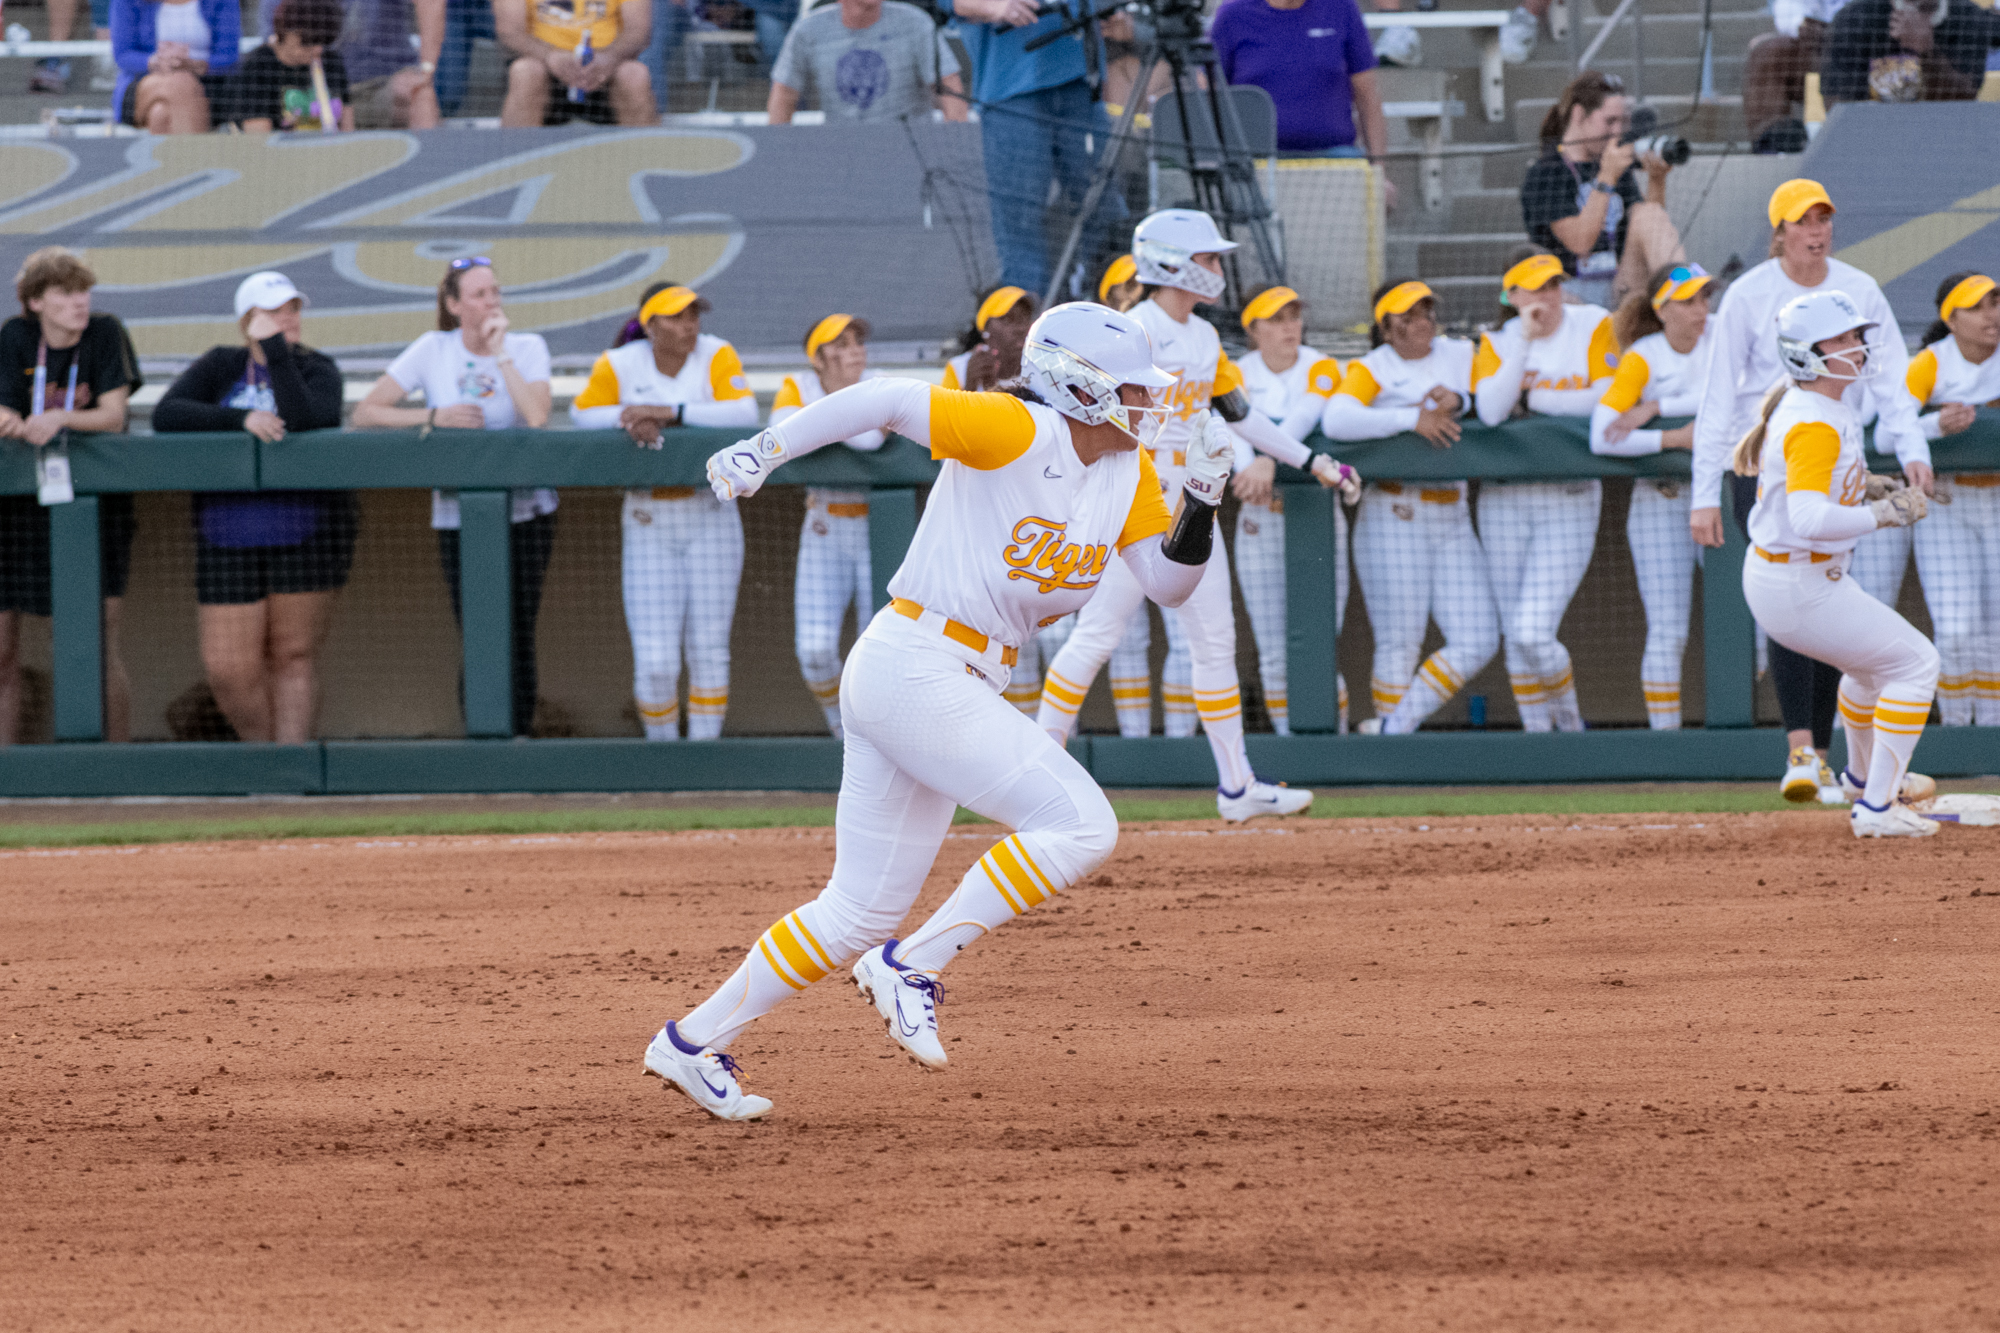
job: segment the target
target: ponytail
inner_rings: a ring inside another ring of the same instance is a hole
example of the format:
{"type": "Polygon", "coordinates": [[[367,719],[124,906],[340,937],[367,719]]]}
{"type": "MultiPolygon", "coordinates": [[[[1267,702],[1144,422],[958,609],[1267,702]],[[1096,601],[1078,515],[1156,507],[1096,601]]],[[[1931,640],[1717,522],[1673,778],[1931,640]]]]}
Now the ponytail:
{"type": "Polygon", "coordinates": [[[1779,383],[1767,392],[1760,406],[1757,422],[1737,444],[1731,458],[1731,471],[1740,476],[1751,477],[1759,475],[1761,467],[1761,454],[1767,433],[1769,421],[1781,400],[1790,387],[1789,383],[1779,383]]]}
{"type": "Polygon", "coordinates": [[[1941,319],[1934,319],[1927,327],[1920,340],[1920,347],[1928,347],[1950,336],[1951,331],[1948,325],[1941,319]]]}
{"type": "Polygon", "coordinates": [[[1621,350],[1629,351],[1638,340],[1651,334],[1663,331],[1664,326],[1652,304],[1649,291],[1641,289],[1629,293],[1613,314],[1612,319],[1614,334],[1621,350]]]}

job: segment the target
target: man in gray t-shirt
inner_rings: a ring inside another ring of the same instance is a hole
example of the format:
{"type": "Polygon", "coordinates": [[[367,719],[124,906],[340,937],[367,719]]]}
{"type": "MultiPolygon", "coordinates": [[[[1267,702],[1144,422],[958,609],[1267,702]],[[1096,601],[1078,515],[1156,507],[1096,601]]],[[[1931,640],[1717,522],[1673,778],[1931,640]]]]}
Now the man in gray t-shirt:
{"type": "Polygon", "coordinates": [[[803,96],[814,94],[828,121],[879,121],[914,115],[925,117],[935,104],[947,120],[964,121],[968,114],[957,62],[929,17],[916,7],[893,0],[841,0],[812,10],[794,24],[775,63],[767,109],[771,125],[789,124],[803,96]]]}

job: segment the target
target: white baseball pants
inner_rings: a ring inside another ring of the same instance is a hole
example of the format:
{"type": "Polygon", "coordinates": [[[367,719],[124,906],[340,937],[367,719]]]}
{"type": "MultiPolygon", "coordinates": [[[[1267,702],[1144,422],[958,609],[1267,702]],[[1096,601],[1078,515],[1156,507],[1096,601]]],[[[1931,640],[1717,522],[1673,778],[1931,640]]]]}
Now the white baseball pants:
{"type": "Polygon", "coordinates": [[[1680,480],[1635,478],[1626,527],[1628,544],[1647,621],[1647,633],[1641,661],[1641,684],[1651,729],[1679,729],[1682,723],[1681,685],[1682,669],[1691,618],[1694,574],[1700,554],[1689,527],[1690,500],[1688,484],[1680,480]]]}
{"type": "Polygon", "coordinates": [[[1873,597],[1847,572],[1845,556],[1822,562],[1772,563],[1753,554],[1744,562],[1743,587],[1750,610],[1772,639],[1803,654],[1841,669],[1839,709],[1847,734],[1850,772],[1865,783],[1864,800],[1879,809],[1894,799],[1928,716],[1939,673],[1939,656],[1932,643],[1887,605],[1873,597]]]}
{"type": "Polygon", "coordinates": [[[831,733],[838,739],[842,735],[839,708],[841,663],[839,649],[841,631],[850,602],[864,627],[871,614],[872,581],[868,518],[864,515],[835,515],[823,507],[809,507],[803,523],[795,573],[794,619],[796,653],[804,679],[821,706],[831,733]]]}
{"type": "Polygon", "coordinates": [[[1583,730],[1570,656],[1556,637],[1564,614],[1590,563],[1601,509],[1601,483],[1594,481],[1485,483],[1480,493],[1478,524],[1502,628],[1511,686],[1525,731],[1583,730]]]}
{"type": "Polygon", "coordinates": [[[1044,731],[1002,698],[1006,672],[973,662],[934,632],[884,609],[856,644],[843,671],[841,696],[845,746],[832,875],[822,894],[771,926],[729,980],[676,1026],[687,1041],[723,1048],[753,1019],[889,938],[915,902],[960,805],[1014,830],[975,864],[949,899],[894,950],[897,960],[935,974],[978,937],[1075,884],[1102,864],[1116,845],[1117,822],[1109,802],[1082,767],[1044,731]]]}
{"type": "Polygon", "coordinates": [[[679,683],[684,653],[689,678],[688,739],[714,739],[720,735],[728,700],[731,628],[744,559],[744,536],[737,508],[702,491],[683,498],[647,498],[647,492],[628,492],[623,509],[623,600],[634,657],[634,696],[648,740],[669,740],[678,738],[679,683]]]}
{"type": "Polygon", "coordinates": [[[1375,643],[1371,685],[1372,705],[1386,735],[1411,733],[1487,665],[1499,647],[1500,631],[1480,539],[1474,530],[1463,483],[1443,483],[1429,488],[1387,482],[1366,487],[1357,513],[1353,553],[1375,643]],[[1428,619],[1435,619],[1445,644],[1418,666],[1428,619]]]}

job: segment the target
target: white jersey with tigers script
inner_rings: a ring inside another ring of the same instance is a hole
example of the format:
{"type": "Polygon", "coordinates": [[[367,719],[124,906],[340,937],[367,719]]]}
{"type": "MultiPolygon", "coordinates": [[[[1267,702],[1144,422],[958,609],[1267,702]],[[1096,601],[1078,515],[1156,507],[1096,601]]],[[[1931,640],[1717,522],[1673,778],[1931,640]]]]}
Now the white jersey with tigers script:
{"type": "Polygon", "coordinates": [[[1309,393],[1322,402],[1339,389],[1342,376],[1341,364],[1308,345],[1302,345],[1292,366],[1282,373],[1268,370],[1262,352],[1253,351],[1235,363],[1251,406],[1275,422],[1283,422],[1309,393]]]}
{"type": "MultiPolygon", "coordinates": [[[[774,400],[769,423],[774,427],[804,406],[820,400],[826,395],[816,371],[808,368],[788,374],[783,380],[774,400]]],[[[806,492],[808,508],[823,508],[833,504],[865,507],[870,499],[867,490],[855,490],[809,487],[806,492]]],[[[872,430],[844,441],[848,447],[866,452],[878,451],[886,441],[886,434],[879,430],[872,430]]],[[[863,372],[863,379],[876,378],[878,371],[863,372]]]]}
{"type": "Polygon", "coordinates": [[[1864,433],[1858,414],[1845,403],[1794,387],[1787,391],[1769,419],[1761,451],[1757,500],[1747,525],[1754,545],[1776,556],[1807,552],[1838,555],[1853,550],[1859,536],[1812,541],[1797,534],[1791,523],[1787,497],[1791,492],[1818,491],[1838,506],[1853,507],[1866,505],[1867,466],[1863,447],[1864,433]]]}
{"type": "Polygon", "coordinates": [[[1609,313],[1595,304],[1563,305],[1561,325],[1548,337],[1528,341],[1521,317],[1510,318],[1496,333],[1482,335],[1471,375],[1474,391],[1499,368],[1503,346],[1509,356],[1522,355],[1521,370],[1533,373],[1527,380],[1522,395],[1535,390],[1583,390],[1614,373],[1620,356],[1609,313]]]}
{"type": "Polygon", "coordinates": [[[2000,398],[2000,354],[1989,355],[1983,363],[1967,362],[1954,337],[1948,336],[1930,345],[1911,359],[1905,386],[1921,414],[1918,421],[1927,440],[1943,437],[1937,409],[1951,402],[1987,407],[2000,398]]]}
{"type": "Polygon", "coordinates": [[[1128,315],[1143,326],[1151,339],[1154,365],[1178,377],[1175,385],[1166,391],[1171,411],[1154,445],[1155,461],[1163,469],[1181,466],[1184,459],[1195,415],[1209,407],[1213,397],[1242,387],[1242,376],[1223,352],[1216,328],[1198,315],[1191,315],[1185,323],[1176,320],[1150,298],[1132,309],[1128,315]]]}
{"type": "Polygon", "coordinates": [[[1026,643],[1037,629],[1084,606],[1118,552],[1133,542],[1168,531],[1169,519],[1152,459],[1141,450],[1107,454],[1086,468],[1074,449],[1066,421],[1056,410],[1000,393],[969,393],[912,385],[927,390],[931,455],[943,463],[906,557],[887,587],[892,597],[908,600],[1015,648],[1026,643]]]}

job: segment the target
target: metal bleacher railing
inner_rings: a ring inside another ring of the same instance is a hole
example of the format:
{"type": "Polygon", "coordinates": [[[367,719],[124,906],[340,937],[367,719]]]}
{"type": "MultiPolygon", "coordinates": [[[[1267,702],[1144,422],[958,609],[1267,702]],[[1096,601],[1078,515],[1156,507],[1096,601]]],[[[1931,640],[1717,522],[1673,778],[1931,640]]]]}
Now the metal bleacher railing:
{"type": "MultiPolygon", "coordinates": [[[[839,783],[839,745],[829,738],[748,737],[694,745],[654,745],[635,739],[510,740],[508,486],[700,486],[706,455],[734,433],[685,429],[662,451],[635,450],[621,432],[567,432],[553,451],[549,432],[320,432],[263,444],[244,434],[82,437],[71,446],[77,500],[52,508],[54,713],[57,743],[0,749],[0,795],[201,794],[240,792],[480,791],[621,789],[830,788],[839,783]],[[465,740],[332,740],[304,745],[90,744],[103,736],[97,495],[137,491],[367,489],[454,486],[463,508],[465,740]]],[[[1336,533],[1332,496],[1296,473],[1284,474],[1292,737],[1251,737],[1260,774],[1294,782],[1335,783],[1744,779],[1768,776],[1775,742],[1753,726],[1754,625],[1739,591],[1745,543],[1732,521],[1727,547],[1705,553],[1702,609],[1706,711],[1703,727],[1677,732],[1623,730],[1541,735],[1477,731],[1385,737],[1336,736],[1336,617],[1324,568],[1336,533]]],[[[1439,451],[1412,435],[1338,450],[1374,480],[1686,476],[1686,453],[1623,460],[1590,454],[1584,422],[1536,417],[1489,429],[1470,425],[1454,450],[1439,451]]],[[[869,487],[875,605],[911,538],[935,465],[918,445],[896,440],[874,456],[831,449],[789,465],[784,484],[869,487]]],[[[1213,778],[1201,740],[1085,738],[1074,749],[1104,783],[1131,786],[1202,786],[1213,778]]],[[[1991,772],[1996,744],[1990,728],[1936,730],[1925,739],[1927,768],[1941,774],[1991,772]]],[[[1940,470],[2000,470],[2000,413],[1983,412],[1976,426],[1936,445],[1940,470]]],[[[0,443],[0,495],[34,493],[32,451],[0,443]]]]}

